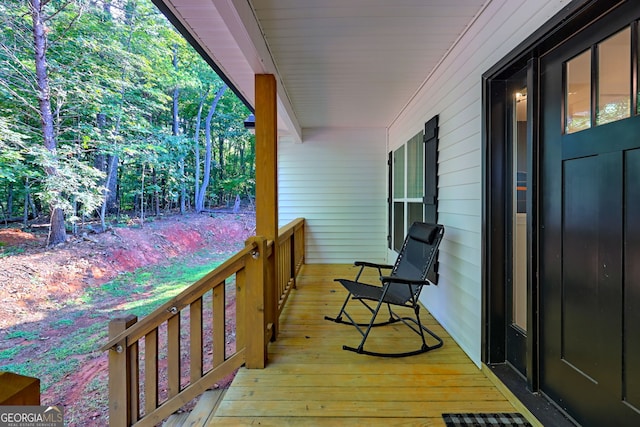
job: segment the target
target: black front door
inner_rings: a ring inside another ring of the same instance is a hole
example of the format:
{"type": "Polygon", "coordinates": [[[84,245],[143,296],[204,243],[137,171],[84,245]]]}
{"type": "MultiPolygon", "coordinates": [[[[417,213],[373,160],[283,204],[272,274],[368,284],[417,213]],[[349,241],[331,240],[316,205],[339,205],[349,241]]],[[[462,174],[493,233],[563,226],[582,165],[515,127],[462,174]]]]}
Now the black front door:
{"type": "Polygon", "coordinates": [[[638,426],[640,422],[640,119],[638,115],[638,29],[635,21],[640,15],[640,2],[628,2],[541,58],[541,147],[542,151],[540,237],[541,253],[540,276],[540,388],[583,426],[638,426]]]}

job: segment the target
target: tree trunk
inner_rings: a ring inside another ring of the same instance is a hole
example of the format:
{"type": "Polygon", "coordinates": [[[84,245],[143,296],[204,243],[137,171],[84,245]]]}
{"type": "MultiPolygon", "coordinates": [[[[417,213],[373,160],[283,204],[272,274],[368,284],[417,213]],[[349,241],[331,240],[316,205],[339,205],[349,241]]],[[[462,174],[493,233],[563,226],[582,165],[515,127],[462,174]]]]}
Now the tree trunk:
{"type": "Polygon", "coordinates": [[[158,180],[157,176],[156,167],[152,168],[152,185],[154,190],[153,195],[153,203],[156,217],[159,217],[161,213],[160,202],[160,194],[158,190],[159,186],[158,185],[158,180]]]}
{"type": "MultiPolygon", "coordinates": [[[[40,0],[29,0],[32,12],[34,45],[36,77],[38,90],[38,98],[44,146],[53,155],[55,160],[57,145],[54,132],[54,125],[51,107],[50,93],[46,54],[47,46],[47,37],[44,23],[45,19],[42,14],[43,5],[40,0]]],[[[51,206],[51,216],[49,234],[47,241],[47,245],[52,245],[66,241],[66,233],[64,219],[64,213],[60,207],[54,201],[51,206]]],[[[55,162],[53,165],[45,167],[45,172],[49,177],[58,175],[58,171],[55,162]]],[[[54,194],[53,200],[57,199],[60,194],[54,194]]]]}
{"type": "Polygon", "coordinates": [[[0,213],[2,213],[4,224],[5,222],[5,226],[7,226],[10,215],[8,215],[1,201],[0,204],[0,213]]]}
{"type": "MultiPolygon", "coordinates": [[[[185,158],[184,154],[180,153],[179,164],[180,193],[179,197],[180,201],[180,214],[184,214],[186,210],[186,191],[185,168],[184,162],[185,158]]],[[[177,85],[174,88],[173,95],[172,134],[175,136],[179,136],[180,132],[179,123],[179,95],[180,91],[177,85]]],[[[173,49],[173,66],[177,75],[178,69],[178,48],[177,44],[174,44],[173,49]]]]}
{"type": "Polygon", "coordinates": [[[199,199],[200,173],[200,155],[199,138],[201,123],[201,116],[205,99],[208,95],[209,89],[207,89],[201,98],[200,101],[196,118],[195,128],[194,133],[194,137],[195,175],[194,201],[197,211],[197,200],[199,199]]]}
{"type": "Polygon", "coordinates": [[[119,157],[116,155],[108,155],[108,163],[109,167],[106,185],[107,190],[106,205],[106,212],[109,214],[115,214],[119,211],[118,188],[118,173],[119,157]]]}
{"type": "Polygon", "coordinates": [[[141,182],[140,203],[140,223],[141,227],[143,227],[145,218],[144,203],[145,195],[145,165],[143,162],[142,169],[141,182]]]}
{"type": "MultiPolygon", "coordinates": [[[[225,165],[224,146],[224,135],[220,134],[217,141],[218,155],[218,175],[217,173],[218,182],[223,182],[226,175],[225,165]]],[[[223,187],[219,185],[219,194],[218,196],[220,201],[228,202],[227,196],[223,187]]]]}
{"type": "Polygon", "coordinates": [[[218,159],[219,163],[218,178],[221,182],[224,178],[225,174],[225,170],[224,147],[224,139],[223,135],[219,135],[218,138],[218,159]]]}
{"type": "Polygon", "coordinates": [[[208,187],[210,179],[211,159],[211,121],[218,103],[227,88],[226,84],[224,84],[218,91],[212,103],[205,122],[205,157],[203,177],[203,181],[199,191],[198,197],[196,200],[196,212],[201,213],[204,209],[204,201],[207,187],[208,187]]]}
{"type": "Polygon", "coordinates": [[[50,230],[48,238],[48,245],[52,245],[66,241],[66,234],[64,216],[63,210],[59,208],[55,208],[52,213],[51,218],[50,230]],[[53,238],[55,236],[65,236],[65,239],[60,241],[54,241],[53,238]]]}
{"type": "Polygon", "coordinates": [[[105,0],[103,3],[103,11],[107,19],[111,19],[112,15],[111,14],[111,1],[109,0],[105,0]]]}
{"type": "Polygon", "coordinates": [[[101,231],[106,231],[106,225],[105,218],[107,213],[113,213],[118,210],[117,207],[117,168],[118,156],[113,155],[108,157],[109,159],[107,170],[107,175],[105,183],[104,197],[100,212],[101,226],[101,231]]]}
{"type": "Polygon", "coordinates": [[[246,171],[244,155],[245,149],[245,144],[243,140],[241,140],[240,143],[239,153],[240,171],[241,175],[245,176],[246,171]]]}
{"type": "Polygon", "coordinates": [[[8,215],[11,216],[13,212],[13,208],[14,192],[13,183],[9,183],[8,186],[7,207],[8,215]]]}
{"type": "Polygon", "coordinates": [[[34,207],[33,209],[30,193],[30,186],[29,179],[28,176],[25,180],[24,191],[24,197],[23,220],[23,228],[27,229],[28,225],[29,214],[28,213],[31,207],[33,213],[35,218],[36,214],[34,207]]]}

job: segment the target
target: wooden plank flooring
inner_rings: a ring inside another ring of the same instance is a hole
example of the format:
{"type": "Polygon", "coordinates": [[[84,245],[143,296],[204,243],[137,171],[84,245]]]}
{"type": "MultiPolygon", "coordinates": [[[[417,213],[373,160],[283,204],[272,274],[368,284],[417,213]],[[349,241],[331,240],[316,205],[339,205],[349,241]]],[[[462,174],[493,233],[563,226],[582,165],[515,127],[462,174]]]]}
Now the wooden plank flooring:
{"type": "MultiPolygon", "coordinates": [[[[299,278],[297,289],[293,291],[281,318],[281,329],[277,341],[270,344],[268,367],[262,370],[249,370],[242,367],[207,425],[216,426],[259,425],[266,426],[444,426],[441,414],[449,412],[518,412],[424,309],[421,314],[422,321],[445,340],[443,347],[421,355],[403,358],[384,358],[362,355],[342,350],[343,343],[356,347],[362,338],[353,327],[324,320],[325,315],[335,316],[347,294],[339,283],[332,281],[336,277],[354,278],[355,267],[343,265],[305,265],[299,278]]],[[[420,348],[420,338],[401,323],[374,329],[370,338],[370,350],[399,351],[420,348]]],[[[360,309],[362,316],[367,317],[365,309],[360,309]]]]}

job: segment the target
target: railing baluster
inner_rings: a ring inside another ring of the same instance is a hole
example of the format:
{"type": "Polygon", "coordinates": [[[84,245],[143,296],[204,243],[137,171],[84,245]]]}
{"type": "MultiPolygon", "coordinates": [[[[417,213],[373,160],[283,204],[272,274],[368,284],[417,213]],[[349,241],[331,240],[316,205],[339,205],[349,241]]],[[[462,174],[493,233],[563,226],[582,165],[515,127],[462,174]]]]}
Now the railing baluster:
{"type": "Polygon", "coordinates": [[[156,328],[144,336],[145,346],[145,361],[144,365],[145,373],[145,387],[144,391],[145,401],[145,414],[149,414],[157,408],[158,402],[158,330],[156,328]]]}
{"type": "Polygon", "coordinates": [[[245,330],[246,332],[245,313],[246,276],[246,270],[242,269],[236,273],[236,348],[236,352],[245,347],[246,340],[245,330]]]}
{"type": "Polygon", "coordinates": [[[139,388],[140,386],[139,377],[140,379],[139,370],[139,347],[138,340],[130,345],[128,353],[130,370],[129,395],[131,397],[130,404],[130,418],[132,423],[137,422],[140,418],[140,397],[139,399],[140,392],[139,388]]]}
{"type": "Polygon", "coordinates": [[[289,260],[289,271],[290,277],[292,281],[292,287],[296,290],[296,255],[297,257],[296,250],[296,229],[292,234],[290,239],[289,260]]]}
{"type": "Polygon", "coordinates": [[[181,364],[180,355],[180,312],[179,312],[168,319],[167,324],[167,368],[168,394],[169,398],[176,396],[180,391],[181,364]]]}
{"type": "Polygon", "coordinates": [[[202,300],[202,296],[191,303],[190,308],[190,380],[191,384],[195,383],[203,375],[203,323],[202,300]]]}
{"type": "Polygon", "coordinates": [[[213,317],[213,364],[214,368],[220,365],[225,359],[225,283],[224,281],[213,290],[213,317]]]}

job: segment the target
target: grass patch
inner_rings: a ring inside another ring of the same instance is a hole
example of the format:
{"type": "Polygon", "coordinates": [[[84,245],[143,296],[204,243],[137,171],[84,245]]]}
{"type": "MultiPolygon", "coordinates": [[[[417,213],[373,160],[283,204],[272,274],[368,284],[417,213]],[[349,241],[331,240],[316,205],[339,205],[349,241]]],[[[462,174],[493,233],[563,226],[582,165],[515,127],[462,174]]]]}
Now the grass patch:
{"type": "Polygon", "coordinates": [[[5,257],[15,255],[17,255],[25,252],[25,249],[20,247],[10,246],[6,246],[5,242],[0,242],[0,257],[5,257]]]}
{"type": "Polygon", "coordinates": [[[8,339],[14,339],[21,338],[25,340],[31,340],[36,339],[40,336],[38,332],[31,331],[15,330],[16,331],[9,332],[6,337],[8,339]]]}
{"type": "Polygon", "coordinates": [[[74,320],[70,319],[60,319],[51,323],[51,327],[54,328],[60,328],[73,325],[74,324],[74,320]]]}
{"type": "MultiPolygon", "coordinates": [[[[176,263],[168,266],[152,268],[152,271],[141,271],[130,278],[130,283],[135,283],[139,288],[150,290],[150,294],[143,299],[131,301],[124,305],[124,309],[129,313],[142,317],[147,315],[184,289],[198,280],[221,264],[222,260],[215,260],[208,263],[197,265],[188,265],[183,262],[176,263]]],[[[122,276],[119,280],[123,280],[122,276]]]]}
{"type": "Polygon", "coordinates": [[[10,360],[14,359],[17,354],[22,350],[23,346],[15,346],[10,348],[8,348],[0,351],[0,360],[10,360]]]}

